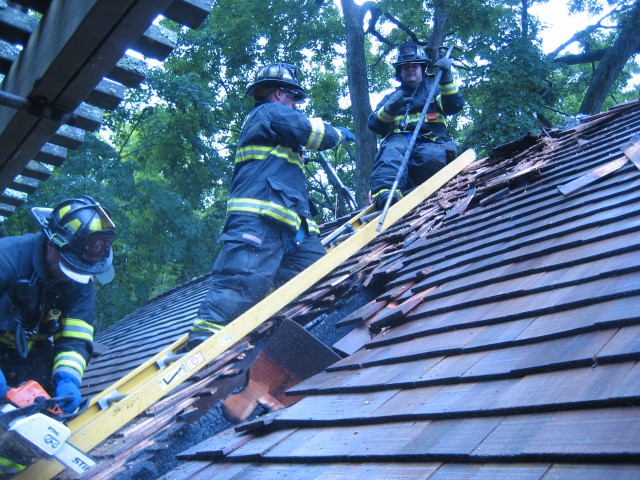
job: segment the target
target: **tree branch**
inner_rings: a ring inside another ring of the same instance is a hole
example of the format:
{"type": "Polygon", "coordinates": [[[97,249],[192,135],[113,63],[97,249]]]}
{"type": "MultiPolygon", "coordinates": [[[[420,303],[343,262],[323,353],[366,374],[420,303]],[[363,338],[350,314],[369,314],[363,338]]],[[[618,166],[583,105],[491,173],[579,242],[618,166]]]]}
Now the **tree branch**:
{"type": "Polygon", "coordinates": [[[380,41],[382,43],[392,48],[396,47],[393,43],[376,30],[377,24],[381,17],[383,17],[407,34],[416,44],[424,46],[427,42],[420,41],[413,31],[393,16],[381,10],[372,2],[366,2],[363,6],[371,15],[365,34],[370,34],[380,41]]]}
{"type": "Polygon", "coordinates": [[[597,21],[596,24],[588,26],[584,30],[577,32],[568,40],[562,44],[554,51],[547,55],[547,58],[551,59],[555,59],[559,54],[563,50],[569,45],[574,42],[580,41],[582,40],[595,31],[602,28],[612,28],[602,25],[602,22],[607,18],[618,12],[618,8],[616,7],[597,21]]]}

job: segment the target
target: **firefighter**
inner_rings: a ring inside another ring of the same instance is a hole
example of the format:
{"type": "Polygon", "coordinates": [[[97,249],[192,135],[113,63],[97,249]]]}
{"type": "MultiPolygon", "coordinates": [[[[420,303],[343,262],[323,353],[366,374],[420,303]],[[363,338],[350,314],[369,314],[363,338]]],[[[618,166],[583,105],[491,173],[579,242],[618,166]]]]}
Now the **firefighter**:
{"type": "MultiPolygon", "coordinates": [[[[376,155],[370,183],[372,199],[378,209],[383,209],[399,170],[422,111],[433,85],[433,77],[426,73],[432,63],[425,50],[413,42],[407,40],[398,48],[393,64],[396,73],[395,78],[401,83],[395,91],[385,96],[368,118],[368,128],[384,138],[376,155]]],[[[457,147],[446,133],[446,117],[459,112],[464,107],[464,101],[455,84],[451,72],[451,62],[446,56],[436,61],[435,66],[443,71],[432,102],[429,106],[406,169],[402,171],[392,203],[396,201],[412,188],[422,183],[446,165],[447,161],[457,156],[457,147]]]]}
{"type": "Polygon", "coordinates": [[[113,278],[113,258],[112,243],[116,235],[115,227],[107,210],[89,196],[79,196],[62,202],[54,208],[31,208],[32,212],[43,232],[0,238],[0,393],[3,399],[8,388],[17,386],[27,380],[36,380],[53,396],[67,398],[58,405],[67,413],[75,411],[81,403],[80,382],[92,354],[93,342],[94,290],[93,278],[105,284],[113,278]]]}
{"type": "Polygon", "coordinates": [[[186,349],[193,348],[266,296],[271,288],[280,286],[320,258],[325,251],[318,237],[319,229],[311,217],[302,153],[303,148],[318,151],[333,148],[341,142],[355,140],[353,133],[342,127],[334,127],[318,118],[310,118],[296,108],[309,97],[298,81],[298,69],[289,63],[274,63],[260,68],[245,94],[254,98],[254,107],[245,118],[238,143],[225,225],[220,241],[224,244],[213,266],[210,288],[199,308],[191,329],[186,349]]]}

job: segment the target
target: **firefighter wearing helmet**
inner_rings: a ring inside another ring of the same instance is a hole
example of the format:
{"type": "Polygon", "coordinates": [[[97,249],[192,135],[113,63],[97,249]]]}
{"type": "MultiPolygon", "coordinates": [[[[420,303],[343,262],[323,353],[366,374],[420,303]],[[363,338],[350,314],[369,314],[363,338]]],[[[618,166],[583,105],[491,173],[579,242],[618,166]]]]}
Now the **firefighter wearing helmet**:
{"type": "Polygon", "coordinates": [[[374,161],[374,165],[370,182],[372,199],[378,209],[382,209],[389,195],[393,195],[392,201],[396,201],[412,188],[422,183],[446,165],[447,161],[457,156],[457,146],[447,134],[447,117],[461,111],[464,105],[464,100],[454,82],[450,60],[444,56],[433,64],[443,71],[421,127],[407,165],[399,178],[398,190],[390,192],[397,174],[434,83],[434,78],[428,72],[432,62],[422,47],[411,41],[406,41],[398,47],[392,63],[395,70],[395,79],[401,83],[395,91],[385,96],[368,118],[368,128],[383,138],[374,161]]]}
{"type": "Polygon", "coordinates": [[[205,340],[267,295],[273,287],[279,287],[322,256],[325,251],[318,237],[319,229],[312,217],[308,196],[302,149],[317,151],[330,149],[345,141],[354,139],[353,134],[345,128],[332,126],[319,118],[310,118],[295,107],[309,97],[298,81],[298,68],[288,63],[273,63],[260,68],[246,91],[247,96],[253,97],[254,106],[245,119],[236,150],[235,165],[227,208],[227,217],[221,240],[223,246],[214,264],[209,291],[201,304],[189,335],[188,350],[205,340]]]}
{"type": "Polygon", "coordinates": [[[85,369],[91,357],[93,346],[94,290],[93,278],[104,284],[113,278],[113,256],[112,243],[116,236],[115,226],[107,210],[88,195],[62,201],[56,208],[32,208],[32,212],[42,232],[9,237],[0,238],[0,403],[6,394],[6,390],[28,380],[37,380],[53,397],[66,397],[59,405],[65,412],[74,412],[81,402],[80,385],[85,369]]]}

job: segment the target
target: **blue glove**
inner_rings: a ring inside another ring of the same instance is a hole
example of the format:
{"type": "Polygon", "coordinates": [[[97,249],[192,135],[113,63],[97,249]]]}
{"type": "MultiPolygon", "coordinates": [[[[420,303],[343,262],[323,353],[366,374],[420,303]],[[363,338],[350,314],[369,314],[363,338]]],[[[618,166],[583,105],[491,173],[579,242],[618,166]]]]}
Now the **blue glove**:
{"type": "Polygon", "coordinates": [[[349,141],[355,142],[356,139],[353,133],[344,127],[339,126],[333,127],[341,133],[341,140],[342,142],[349,141]]]}
{"type": "Polygon", "coordinates": [[[71,399],[64,401],[58,403],[58,406],[66,413],[74,412],[79,406],[81,402],[80,383],[78,379],[67,373],[62,372],[54,374],[55,392],[55,397],[72,397],[71,399]]]}
{"type": "Polygon", "coordinates": [[[2,402],[8,391],[8,389],[4,375],[1,369],[0,370],[0,403],[2,402]]]}

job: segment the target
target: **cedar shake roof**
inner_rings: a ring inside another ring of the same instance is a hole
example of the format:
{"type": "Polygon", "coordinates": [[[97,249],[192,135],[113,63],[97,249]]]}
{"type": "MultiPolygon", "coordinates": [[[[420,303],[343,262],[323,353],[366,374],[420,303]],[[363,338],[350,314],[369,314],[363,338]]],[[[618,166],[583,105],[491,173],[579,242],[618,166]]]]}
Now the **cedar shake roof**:
{"type": "MultiPolygon", "coordinates": [[[[198,391],[218,390],[217,407],[229,393],[222,388],[226,373],[245,371],[263,337],[285,318],[303,326],[327,343],[327,336],[316,332],[324,324],[341,333],[329,345],[341,358],[309,377],[292,382],[285,395],[296,399],[287,406],[273,402],[238,424],[220,422],[197,443],[178,453],[178,466],[161,477],[168,480],[194,479],[441,478],[640,478],[640,308],[640,101],[634,101],[582,120],[574,126],[537,137],[528,135],[498,149],[490,156],[472,164],[430,198],[269,321],[263,330],[195,380],[181,399],[193,410],[198,391]]],[[[186,332],[207,286],[205,276],[158,298],[96,337],[108,350],[89,365],[84,390],[90,392],[96,379],[113,380],[186,332]]],[[[147,423],[162,410],[168,419],[154,431],[146,430],[137,465],[147,464],[149,478],[162,472],[152,451],[168,447],[181,422],[176,400],[141,419],[147,423]]],[[[136,437],[131,433],[128,448],[123,441],[101,450],[104,459],[120,458],[119,473],[135,467],[122,460],[136,437]]],[[[209,424],[222,416],[215,408],[206,417],[209,424]]]]}

